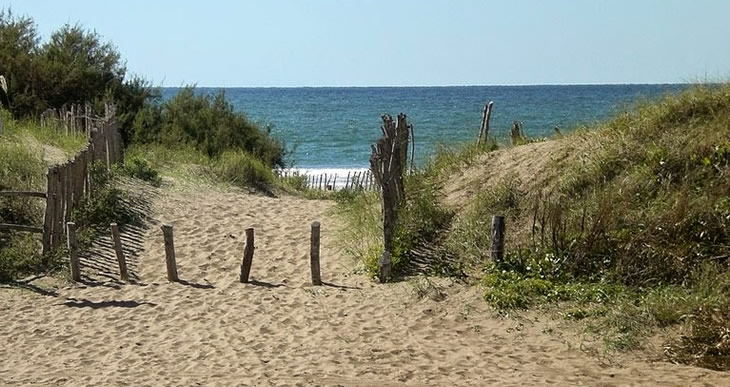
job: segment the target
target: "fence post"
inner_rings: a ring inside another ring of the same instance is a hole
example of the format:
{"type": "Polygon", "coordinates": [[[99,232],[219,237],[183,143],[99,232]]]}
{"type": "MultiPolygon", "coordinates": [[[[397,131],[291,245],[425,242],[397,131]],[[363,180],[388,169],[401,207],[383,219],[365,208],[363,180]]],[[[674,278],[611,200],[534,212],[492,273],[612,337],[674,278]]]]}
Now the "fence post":
{"type": "Polygon", "coordinates": [[[244,254],[241,266],[240,281],[242,283],[249,283],[249,278],[255,246],[254,245],[254,228],[248,228],[245,230],[246,236],[246,242],[244,250],[244,254]]]}
{"type": "Polygon", "coordinates": [[[320,222],[314,221],[311,226],[310,253],[310,260],[312,283],[313,285],[318,286],[322,285],[320,269],[320,222]]]}
{"type": "Polygon", "coordinates": [[[47,179],[46,200],[46,204],[44,212],[43,228],[44,230],[42,239],[43,251],[44,257],[47,252],[49,252],[52,246],[53,219],[54,209],[53,205],[54,203],[54,197],[55,193],[53,192],[54,172],[54,167],[50,167],[46,173],[47,179]]]}
{"type": "Polygon", "coordinates": [[[161,228],[163,233],[165,248],[167,273],[168,281],[173,282],[179,281],[176,265],[176,261],[175,254],[173,238],[173,226],[165,224],[161,228]]]}
{"type": "Polygon", "coordinates": [[[67,222],[67,246],[69,253],[70,263],[70,267],[72,280],[77,282],[81,281],[80,272],[80,264],[77,252],[77,247],[75,231],[75,222],[67,222]]]}
{"type": "Polygon", "coordinates": [[[495,262],[502,262],[504,255],[504,246],[505,224],[505,220],[504,216],[493,216],[492,223],[492,234],[491,255],[491,259],[495,262]]]}
{"type": "Polygon", "coordinates": [[[116,253],[120,271],[120,277],[122,281],[128,281],[129,278],[128,273],[126,261],[123,251],[119,230],[117,223],[111,223],[111,230],[114,248],[116,253]]]}

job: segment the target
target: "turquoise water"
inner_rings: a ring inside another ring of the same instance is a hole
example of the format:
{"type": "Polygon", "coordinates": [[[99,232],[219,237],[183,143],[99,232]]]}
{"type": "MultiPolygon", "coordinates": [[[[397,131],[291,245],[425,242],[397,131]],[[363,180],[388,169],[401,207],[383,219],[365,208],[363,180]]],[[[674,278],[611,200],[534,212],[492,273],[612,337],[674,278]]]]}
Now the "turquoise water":
{"type": "MultiPolygon", "coordinates": [[[[513,119],[522,121],[526,135],[533,137],[551,136],[556,125],[565,133],[576,127],[601,121],[640,102],[683,90],[687,85],[581,85],[539,86],[405,87],[339,88],[225,88],[226,96],[236,109],[245,113],[252,121],[274,124],[273,134],[284,140],[288,147],[294,150],[292,157],[295,166],[307,169],[353,169],[367,167],[371,144],[380,136],[380,115],[387,113],[395,115],[403,111],[414,126],[417,160],[421,162],[431,155],[439,144],[451,144],[476,140],[484,104],[490,100],[494,101],[490,134],[505,142],[513,119]]],[[[162,97],[169,98],[180,89],[164,88],[162,97]]],[[[216,88],[200,88],[201,93],[214,93],[216,88]]]]}

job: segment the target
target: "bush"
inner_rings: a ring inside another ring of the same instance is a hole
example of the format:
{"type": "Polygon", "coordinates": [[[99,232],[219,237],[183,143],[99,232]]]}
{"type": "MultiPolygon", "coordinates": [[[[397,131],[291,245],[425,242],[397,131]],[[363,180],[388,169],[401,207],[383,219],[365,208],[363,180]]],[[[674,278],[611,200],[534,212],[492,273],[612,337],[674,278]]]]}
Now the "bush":
{"type": "Polygon", "coordinates": [[[284,167],[285,148],[281,143],[270,136],[270,128],[262,128],[251,122],[241,113],[234,111],[233,107],[226,99],[223,90],[214,95],[196,94],[194,87],[185,87],[175,97],[156,106],[148,106],[137,116],[134,125],[134,141],[142,143],[158,143],[170,146],[191,145],[212,158],[220,157],[226,151],[244,151],[258,159],[270,168],[284,167]]]}
{"type": "Polygon", "coordinates": [[[214,160],[212,167],[213,171],[218,177],[235,185],[246,187],[252,187],[266,191],[270,191],[274,183],[275,177],[270,167],[267,166],[261,161],[252,155],[242,151],[226,151],[218,158],[214,160]]]}
{"type": "Polygon", "coordinates": [[[152,101],[159,99],[160,93],[145,80],[136,76],[126,79],[126,68],[119,52],[113,44],[103,41],[101,36],[78,25],[67,24],[52,32],[48,41],[42,44],[37,32],[36,24],[31,17],[16,17],[10,10],[0,9],[0,73],[7,78],[11,112],[17,118],[35,118],[47,108],[58,108],[67,103],[92,103],[100,112],[103,102],[112,102],[116,104],[123,140],[128,143],[131,126],[137,113],[152,101]]]}
{"type": "Polygon", "coordinates": [[[74,210],[72,217],[77,225],[79,242],[87,245],[102,230],[106,231],[111,223],[126,224],[139,223],[139,217],[125,205],[125,194],[117,187],[115,173],[108,170],[103,163],[97,162],[90,166],[91,195],[85,196],[78,208],[74,210]]]}
{"type": "Polygon", "coordinates": [[[151,183],[154,186],[159,186],[162,181],[157,170],[152,167],[149,161],[139,156],[135,156],[126,158],[122,167],[121,171],[129,176],[151,183]]]}
{"type": "Polygon", "coordinates": [[[5,236],[0,236],[3,245],[0,249],[0,282],[10,282],[21,276],[34,272],[40,266],[42,261],[40,256],[38,243],[31,235],[24,232],[5,236]]]}

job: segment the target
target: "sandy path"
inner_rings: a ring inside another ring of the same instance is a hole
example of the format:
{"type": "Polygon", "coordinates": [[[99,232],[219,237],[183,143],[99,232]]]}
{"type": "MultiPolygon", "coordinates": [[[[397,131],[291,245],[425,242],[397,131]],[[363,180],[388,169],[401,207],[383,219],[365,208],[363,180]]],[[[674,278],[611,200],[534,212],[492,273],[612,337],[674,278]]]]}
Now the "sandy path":
{"type": "Polygon", "coordinates": [[[0,288],[0,385],[108,386],[361,385],[383,386],[420,385],[678,385],[721,385],[730,379],[726,374],[696,368],[628,360],[620,367],[607,367],[553,335],[541,333],[540,324],[498,318],[479,298],[478,289],[446,284],[448,299],[442,302],[416,298],[408,282],[380,286],[353,272],[351,265],[335,247],[333,237],[334,220],[326,213],[331,203],[290,198],[271,198],[205,189],[195,192],[162,193],[154,199],[154,222],[173,223],[181,284],[165,281],[164,250],[158,226],[147,229],[143,250],[134,266],[139,284],[118,285],[110,281],[59,289],[54,297],[23,290],[0,288]],[[308,285],[309,224],[314,220],[322,220],[322,274],[329,286],[315,287],[308,285]],[[256,227],[256,250],[252,272],[253,284],[238,283],[238,273],[243,245],[243,230],[248,226],[256,227]]]}

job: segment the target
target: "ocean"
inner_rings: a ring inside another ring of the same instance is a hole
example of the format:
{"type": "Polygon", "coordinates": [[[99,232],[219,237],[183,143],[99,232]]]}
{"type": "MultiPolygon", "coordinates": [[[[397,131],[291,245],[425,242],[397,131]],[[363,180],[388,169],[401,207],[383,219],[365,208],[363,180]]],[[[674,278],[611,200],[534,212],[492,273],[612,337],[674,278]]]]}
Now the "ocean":
{"type": "MultiPolygon", "coordinates": [[[[478,135],[482,109],[489,100],[494,101],[489,134],[506,143],[513,120],[522,121],[525,134],[529,137],[550,137],[556,125],[564,134],[584,125],[589,125],[606,119],[639,103],[655,99],[667,94],[679,92],[689,86],[681,84],[657,85],[562,85],[506,86],[428,87],[336,87],[314,88],[225,88],[225,95],[237,111],[244,112],[251,121],[273,125],[273,135],[283,140],[293,152],[289,158],[294,167],[314,173],[334,173],[367,168],[371,145],[380,135],[381,115],[405,113],[414,127],[417,163],[422,163],[430,157],[438,146],[475,141],[478,135]]],[[[179,88],[163,88],[163,98],[172,98],[179,88]]],[[[201,93],[215,93],[218,88],[198,88],[201,93]]]]}

